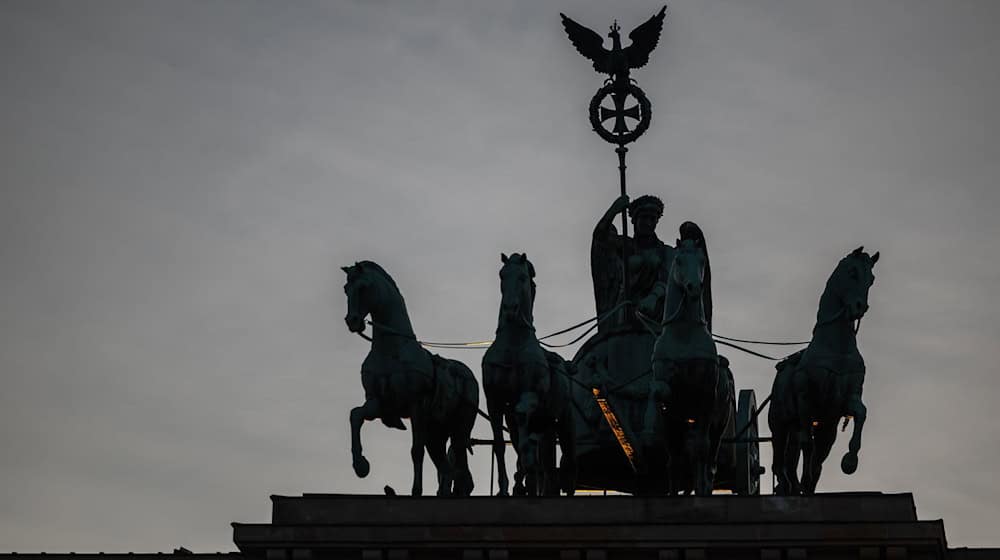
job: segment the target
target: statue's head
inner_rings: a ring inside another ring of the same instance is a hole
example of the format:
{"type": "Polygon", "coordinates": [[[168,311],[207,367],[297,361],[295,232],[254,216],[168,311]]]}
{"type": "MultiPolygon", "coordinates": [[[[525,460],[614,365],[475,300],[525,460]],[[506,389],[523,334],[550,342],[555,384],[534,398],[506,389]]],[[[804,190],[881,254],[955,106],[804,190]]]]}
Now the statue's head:
{"type": "Polygon", "coordinates": [[[650,195],[643,195],[632,201],[629,205],[629,214],[635,229],[636,236],[641,236],[652,235],[655,231],[656,226],[664,211],[664,204],[658,197],[650,195]]]}
{"type": "Polygon", "coordinates": [[[879,251],[871,255],[863,251],[863,246],[857,248],[841,260],[827,283],[827,292],[833,295],[838,299],[842,309],[846,312],[847,318],[853,321],[861,319],[869,308],[868,301],[869,290],[875,279],[873,269],[879,258],[879,251]]]}
{"type": "Polygon", "coordinates": [[[525,318],[530,317],[535,293],[535,285],[534,281],[535,273],[534,267],[525,254],[514,253],[509,256],[502,253],[501,258],[503,265],[499,273],[501,282],[501,313],[505,320],[512,320],[520,317],[525,318]]]}

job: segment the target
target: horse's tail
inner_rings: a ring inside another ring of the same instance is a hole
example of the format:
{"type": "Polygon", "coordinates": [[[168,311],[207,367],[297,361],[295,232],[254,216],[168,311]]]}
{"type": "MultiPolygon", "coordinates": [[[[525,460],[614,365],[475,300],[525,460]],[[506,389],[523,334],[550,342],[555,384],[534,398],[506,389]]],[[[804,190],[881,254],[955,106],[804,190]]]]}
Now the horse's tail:
{"type": "Polygon", "coordinates": [[[448,426],[450,443],[447,450],[449,463],[456,469],[454,483],[454,494],[461,496],[470,495],[474,488],[474,482],[468,464],[468,456],[473,452],[471,434],[479,409],[479,384],[471,370],[463,363],[434,356],[436,384],[435,393],[436,406],[434,413],[443,424],[448,426]]]}

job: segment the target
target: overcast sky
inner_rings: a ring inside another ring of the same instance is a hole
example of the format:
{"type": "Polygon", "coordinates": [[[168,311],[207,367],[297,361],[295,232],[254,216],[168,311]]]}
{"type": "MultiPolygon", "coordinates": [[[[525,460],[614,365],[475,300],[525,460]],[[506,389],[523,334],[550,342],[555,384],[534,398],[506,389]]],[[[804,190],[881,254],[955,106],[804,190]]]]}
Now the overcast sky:
{"type": "MultiPolygon", "coordinates": [[[[588,246],[593,224],[617,195],[617,161],[612,149],[588,129],[586,105],[602,80],[564,37],[559,11],[602,32],[615,16],[628,31],[660,8],[652,2],[494,2],[4,1],[0,5],[0,551],[167,551],[182,545],[197,551],[232,550],[230,521],[267,522],[272,493],[409,491],[408,434],[370,423],[364,432],[372,474],[357,480],[349,464],[348,411],[363,401],[359,373],[368,344],[346,330],[342,266],[367,258],[382,263],[403,290],[418,337],[435,341],[491,337],[499,303],[499,252],[526,251],[537,269],[536,326],[550,332],[593,315],[588,246]]],[[[998,391],[1000,253],[998,220],[1000,3],[983,1],[673,1],[651,64],[633,74],[653,101],[653,126],[629,152],[630,193],[656,193],[668,204],[658,233],[670,242],[684,219],[701,224],[712,252],[716,332],[737,337],[808,339],[824,282],[840,258],[859,245],[882,252],[859,342],[869,368],[864,395],[870,410],[859,471],[849,478],[836,467],[848,439],[841,434],[820,490],[914,492],[920,517],[944,520],[950,545],[1000,545],[998,391]]],[[[730,351],[737,386],[767,395],[774,374],[771,363],[730,351]]],[[[473,457],[478,494],[489,491],[489,458],[484,449],[473,457]]],[[[479,373],[479,352],[455,353],[464,360],[479,373]]]]}

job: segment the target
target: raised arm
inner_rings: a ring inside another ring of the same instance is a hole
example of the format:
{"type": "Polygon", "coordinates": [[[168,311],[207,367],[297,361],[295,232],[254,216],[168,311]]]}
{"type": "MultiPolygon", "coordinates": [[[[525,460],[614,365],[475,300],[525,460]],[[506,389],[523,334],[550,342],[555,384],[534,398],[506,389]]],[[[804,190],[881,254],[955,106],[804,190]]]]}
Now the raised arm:
{"type": "Polygon", "coordinates": [[[606,241],[610,241],[618,234],[612,220],[628,207],[630,200],[627,195],[622,195],[615,200],[598,222],[594,231],[594,236],[595,240],[606,241]]]}

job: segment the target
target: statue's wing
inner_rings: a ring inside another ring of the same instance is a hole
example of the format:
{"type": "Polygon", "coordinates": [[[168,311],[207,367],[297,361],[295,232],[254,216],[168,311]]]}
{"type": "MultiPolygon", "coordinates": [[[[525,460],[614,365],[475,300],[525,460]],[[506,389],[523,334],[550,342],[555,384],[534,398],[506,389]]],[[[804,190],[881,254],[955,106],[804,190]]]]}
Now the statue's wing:
{"type": "Polygon", "coordinates": [[[630,68],[639,68],[648,63],[650,53],[657,45],[663,26],[665,15],[666,5],[660,11],[644,23],[637,27],[629,34],[632,44],[624,50],[630,68]]]}
{"type": "Polygon", "coordinates": [[[571,42],[582,55],[593,61],[595,70],[602,73],[610,73],[610,68],[608,63],[610,51],[603,47],[604,39],[596,32],[572,20],[564,14],[560,13],[563,25],[571,42]]]}

